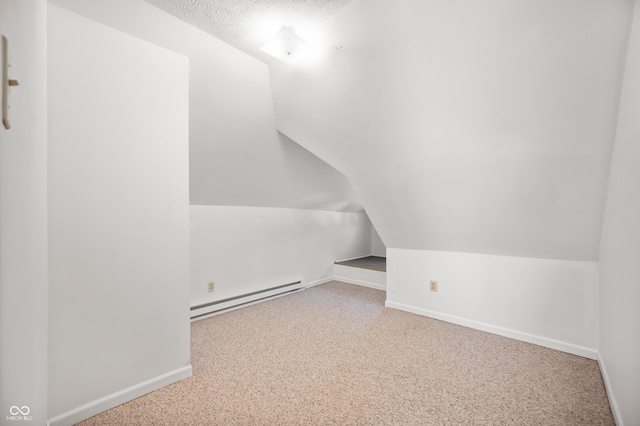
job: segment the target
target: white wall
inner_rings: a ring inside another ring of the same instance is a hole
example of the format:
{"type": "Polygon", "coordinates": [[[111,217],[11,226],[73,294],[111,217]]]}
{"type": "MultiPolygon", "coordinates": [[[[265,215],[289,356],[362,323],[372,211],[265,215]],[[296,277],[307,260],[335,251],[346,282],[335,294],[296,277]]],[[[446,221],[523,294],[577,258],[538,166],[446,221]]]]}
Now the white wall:
{"type": "Polygon", "coordinates": [[[372,240],[371,249],[371,255],[377,256],[386,257],[386,247],[384,243],[373,225],[372,228],[372,234],[371,238],[372,240]]]}
{"type": "Polygon", "coordinates": [[[320,211],[296,209],[208,206],[190,206],[191,234],[191,305],[196,305],[302,280],[305,285],[333,276],[333,262],[338,260],[368,255],[371,247],[371,225],[365,213],[320,211]],[[209,293],[207,287],[209,281],[215,281],[215,292],[209,293]]]}
{"type": "Polygon", "coordinates": [[[386,272],[362,268],[348,266],[336,264],[334,267],[334,280],[343,282],[381,290],[386,290],[386,272]]]}
{"type": "Polygon", "coordinates": [[[599,296],[600,336],[599,353],[603,372],[618,425],[634,425],[640,422],[640,313],[640,121],[638,117],[640,113],[640,5],[636,1],[633,28],[630,40],[614,150],[612,161],[600,252],[600,281],[599,296]]]}
{"type": "Polygon", "coordinates": [[[29,406],[32,425],[45,425],[47,417],[47,207],[46,160],[47,156],[46,95],[46,2],[42,0],[0,0],[0,33],[8,38],[11,68],[10,78],[19,80],[20,86],[11,88],[10,131],[0,125],[0,424],[17,423],[8,419],[11,407],[29,406]]]}
{"type": "Polygon", "coordinates": [[[530,342],[595,359],[597,351],[597,263],[524,258],[458,253],[399,249],[387,249],[387,306],[396,308],[530,342]],[[430,280],[437,281],[438,292],[430,292],[430,280]]]}
{"type": "Polygon", "coordinates": [[[347,178],[309,152],[276,131],[274,109],[267,65],[141,0],[52,0],[53,2],[90,18],[186,56],[190,58],[190,203],[197,205],[224,205],[301,208],[340,211],[363,211],[347,178]]]}
{"type": "Polygon", "coordinates": [[[70,424],[191,374],[189,354],[188,67],[186,58],[50,4],[48,19],[48,85],[49,137],[48,175],[49,235],[49,412],[53,424],[70,424]]]}
{"type": "Polygon", "coordinates": [[[323,26],[326,43],[318,59],[302,66],[293,66],[275,61],[270,65],[278,129],[337,168],[349,178],[362,204],[388,247],[572,260],[597,260],[603,207],[632,2],[625,0],[512,1],[508,0],[420,1],[353,0],[323,26]]]}

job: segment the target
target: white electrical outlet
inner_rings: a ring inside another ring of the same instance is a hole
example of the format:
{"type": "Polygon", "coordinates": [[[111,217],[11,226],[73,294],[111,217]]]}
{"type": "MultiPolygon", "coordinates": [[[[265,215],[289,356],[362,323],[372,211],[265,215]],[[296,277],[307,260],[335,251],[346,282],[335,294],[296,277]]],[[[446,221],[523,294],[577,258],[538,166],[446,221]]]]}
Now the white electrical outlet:
{"type": "Polygon", "coordinates": [[[214,282],[209,282],[208,285],[208,291],[210,292],[214,292],[215,287],[214,286],[214,282]]]}
{"type": "Polygon", "coordinates": [[[435,292],[437,292],[437,281],[432,281],[434,280],[430,281],[430,291],[435,292]]]}

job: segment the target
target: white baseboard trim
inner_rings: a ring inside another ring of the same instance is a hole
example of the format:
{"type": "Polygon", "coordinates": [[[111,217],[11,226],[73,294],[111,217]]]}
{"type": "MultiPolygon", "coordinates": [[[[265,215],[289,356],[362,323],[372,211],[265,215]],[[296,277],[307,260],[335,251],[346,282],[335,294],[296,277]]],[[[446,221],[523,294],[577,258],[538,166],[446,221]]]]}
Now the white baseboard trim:
{"type": "Polygon", "coordinates": [[[609,401],[616,425],[619,426],[624,426],[621,414],[618,405],[614,396],[607,371],[604,363],[601,357],[600,353],[598,353],[597,359],[609,401]]]}
{"type": "Polygon", "coordinates": [[[459,325],[507,337],[545,347],[596,360],[598,355],[597,350],[528,333],[490,324],[480,322],[439,312],[387,300],[385,306],[432,318],[459,325]]]}
{"type": "Polygon", "coordinates": [[[176,382],[192,376],[192,366],[188,365],[153,378],[83,405],[54,417],[48,420],[48,424],[52,426],[69,426],[84,420],[122,404],[144,395],[176,382]]]}
{"type": "Polygon", "coordinates": [[[330,282],[335,280],[335,278],[334,276],[330,276],[314,281],[310,282],[305,285],[305,288],[309,288],[313,287],[330,282]]]}
{"type": "Polygon", "coordinates": [[[386,286],[380,284],[368,282],[356,279],[337,276],[333,276],[333,280],[342,282],[361,286],[375,289],[379,290],[386,291],[386,286]]]}

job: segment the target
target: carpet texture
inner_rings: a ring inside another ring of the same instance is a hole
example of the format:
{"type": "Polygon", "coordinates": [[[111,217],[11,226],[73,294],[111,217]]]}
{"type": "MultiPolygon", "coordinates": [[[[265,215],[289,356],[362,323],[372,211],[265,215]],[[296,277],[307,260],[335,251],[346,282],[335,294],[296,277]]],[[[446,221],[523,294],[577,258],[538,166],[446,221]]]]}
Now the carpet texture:
{"type": "Polygon", "coordinates": [[[81,425],[485,425],[615,425],[598,365],[595,361],[526,343],[384,307],[385,292],[337,282],[332,282],[288,296],[192,323],[192,353],[193,377],[149,394],[84,421],[81,425]]]}

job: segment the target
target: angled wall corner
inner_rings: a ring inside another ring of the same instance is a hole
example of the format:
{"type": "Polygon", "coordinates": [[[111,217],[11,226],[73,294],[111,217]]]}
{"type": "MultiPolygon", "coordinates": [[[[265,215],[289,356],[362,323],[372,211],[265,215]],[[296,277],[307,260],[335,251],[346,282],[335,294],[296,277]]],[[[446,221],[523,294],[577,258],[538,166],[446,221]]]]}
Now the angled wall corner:
{"type": "Polygon", "coordinates": [[[480,5],[471,1],[444,5],[414,0],[398,4],[354,0],[325,23],[324,30],[329,41],[322,56],[313,64],[297,68],[274,61],[270,69],[278,129],[347,175],[380,235],[389,247],[585,261],[597,261],[601,219],[622,73],[623,52],[629,29],[630,2],[559,3],[551,1],[506,4],[497,0],[480,5]]]}
{"type": "Polygon", "coordinates": [[[599,255],[600,276],[599,295],[599,359],[614,414],[619,425],[634,425],[640,418],[640,372],[640,315],[640,262],[640,187],[640,122],[637,118],[640,112],[640,5],[636,0],[632,31],[630,37],[615,140],[608,186],[606,207],[602,230],[602,240],[599,255]]]}
{"type": "Polygon", "coordinates": [[[278,131],[278,136],[280,141],[282,168],[285,174],[282,185],[291,192],[288,205],[282,207],[298,208],[344,212],[362,212],[363,209],[347,177],[343,174],[296,142],[278,131]]]}
{"type": "Polygon", "coordinates": [[[210,35],[198,32],[192,35],[190,82],[190,201],[191,205],[213,205],[294,208],[341,211],[362,211],[361,206],[347,179],[333,168],[276,130],[274,109],[267,65],[238,51],[230,52],[208,48],[210,35]],[[210,79],[213,72],[218,78],[210,79]]]}
{"type": "Polygon", "coordinates": [[[317,209],[335,211],[360,211],[361,206],[345,179],[331,167],[325,165],[316,157],[283,140],[276,128],[274,108],[268,66],[259,60],[186,23],[142,0],[114,0],[107,2],[99,0],[51,0],[51,2],[109,26],[185,56],[189,58],[189,170],[190,204],[317,209]],[[315,192],[322,194],[314,199],[309,196],[315,192]]]}

